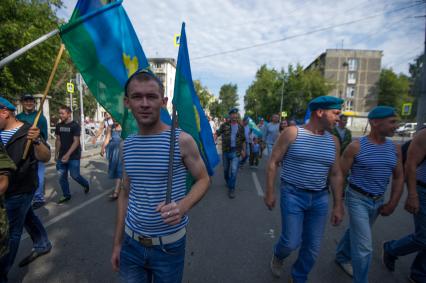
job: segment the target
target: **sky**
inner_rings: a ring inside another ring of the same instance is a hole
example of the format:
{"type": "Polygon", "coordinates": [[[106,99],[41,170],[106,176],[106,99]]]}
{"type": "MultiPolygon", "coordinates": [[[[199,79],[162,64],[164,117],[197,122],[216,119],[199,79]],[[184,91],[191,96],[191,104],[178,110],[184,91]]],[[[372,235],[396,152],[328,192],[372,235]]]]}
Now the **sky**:
{"type": "MultiPolygon", "coordinates": [[[[408,64],[424,51],[426,5],[424,0],[280,0],[183,0],[179,1],[167,0],[158,1],[124,0],[123,5],[133,25],[147,57],[177,58],[178,50],[173,44],[174,35],[180,33],[182,21],[186,22],[186,30],[193,80],[197,79],[217,97],[221,86],[228,83],[237,84],[240,108],[243,112],[245,91],[253,81],[257,70],[264,64],[277,70],[286,69],[289,64],[306,66],[327,49],[343,48],[348,49],[379,50],[383,51],[382,68],[392,68],[395,72],[408,74],[408,64]]],[[[57,15],[65,20],[69,19],[77,0],[63,0],[65,7],[57,11],[57,15]]]]}

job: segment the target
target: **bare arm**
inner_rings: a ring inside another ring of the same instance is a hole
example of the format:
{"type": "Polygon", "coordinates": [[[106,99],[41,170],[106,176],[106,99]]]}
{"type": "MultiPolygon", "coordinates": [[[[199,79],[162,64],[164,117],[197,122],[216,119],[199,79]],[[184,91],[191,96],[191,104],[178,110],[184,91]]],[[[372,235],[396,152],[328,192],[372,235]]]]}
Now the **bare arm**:
{"type": "Polygon", "coordinates": [[[78,136],[73,136],[73,142],[70,147],[68,151],[66,153],[62,158],[63,163],[64,162],[67,162],[69,159],[72,153],[77,149],[80,144],[80,137],[78,136]]]}
{"type": "Polygon", "coordinates": [[[343,199],[343,174],[340,165],[340,143],[337,137],[333,135],[333,139],[335,143],[336,152],[335,155],[335,161],[333,165],[330,170],[330,184],[332,189],[333,195],[333,208],[331,217],[331,221],[333,225],[339,225],[343,219],[344,211],[342,199],[343,199]]]}
{"type": "Polygon", "coordinates": [[[125,219],[127,211],[129,195],[130,186],[130,182],[125,170],[124,162],[122,154],[122,142],[120,148],[120,158],[122,159],[123,169],[122,167],[123,177],[122,188],[119,192],[117,203],[117,214],[113,245],[113,251],[111,259],[112,266],[114,271],[117,272],[119,269],[120,263],[120,259],[121,245],[123,238],[125,222],[125,219]]]}
{"type": "Polygon", "coordinates": [[[106,146],[109,144],[111,137],[111,135],[112,127],[107,127],[105,139],[101,149],[101,155],[103,156],[105,153],[106,146]]]}
{"type": "Polygon", "coordinates": [[[9,178],[8,174],[3,173],[5,172],[0,172],[0,196],[4,195],[8,187],[9,182],[9,178]]]}
{"type": "Polygon", "coordinates": [[[277,170],[279,167],[279,165],[287,151],[292,142],[296,139],[298,131],[296,127],[287,127],[280,135],[277,140],[274,146],[272,151],[271,156],[267,164],[266,170],[266,190],[264,200],[266,206],[271,210],[274,208],[276,200],[275,195],[275,181],[277,170]]]}
{"type": "Polygon", "coordinates": [[[381,207],[380,212],[382,216],[387,216],[393,213],[394,210],[398,204],[403,191],[403,187],[404,179],[402,161],[402,156],[401,149],[400,145],[396,145],[397,149],[397,164],[393,171],[393,177],[391,187],[391,195],[389,201],[381,207]]]}
{"type": "Polygon", "coordinates": [[[340,163],[342,174],[344,180],[347,176],[353,164],[354,159],[357,154],[358,154],[360,147],[359,140],[354,140],[356,141],[351,142],[344,151],[340,159],[340,163]]]}
{"type": "Polygon", "coordinates": [[[60,140],[60,136],[58,135],[56,135],[55,142],[55,154],[54,156],[55,160],[58,160],[59,152],[61,144],[60,140]]]}
{"type": "MultiPolygon", "coordinates": [[[[41,141],[37,144],[33,143],[34,149],[35,158],[39,161],[45,162],[49,161],[49,160],[51,156],[50,148],[43,142],[45,141],[41,141]]],[[[28,131],[27,138],[30,140],[34,141],[40,138],[40,130],[36,127],[31,127],[28,131]]]]}
{"type": "Polygon", "coordinates": [[[405,165],[405,171],[407,183],[407,187],[408,193],[406,201],[405,208],[408,212],[415,214],[419,212],[419,201],[417,192],[416,187],[416,170],[418,165],[422,162],[426,155],[426,129],[425,129],[418,132],[414,137],[408,149],[407,155],[407,159],[405,165]]]}
{"type": "Polygon", "coordinates": [[[179,223],[184,215],[204,196],[208,189],[209,183],[209,177],[203,161],[199,153],[198,148],[193,138],[185,132],[181,132],[179,139],[179,144],[183,161],[189,172],[195,181],[188,195],[177,203],[173,202],[167,205],[163,202],[157,207],[157,211],[161,212],[161,215],[165,223],[171,225],[175,225],[179,223]]]}

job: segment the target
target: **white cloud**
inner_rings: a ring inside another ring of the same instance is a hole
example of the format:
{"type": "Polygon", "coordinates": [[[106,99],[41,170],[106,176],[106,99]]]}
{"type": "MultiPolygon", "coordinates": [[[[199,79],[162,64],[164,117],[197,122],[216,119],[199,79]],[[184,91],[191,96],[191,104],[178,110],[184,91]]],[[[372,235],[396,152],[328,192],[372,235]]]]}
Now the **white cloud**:
{"type": "MultiPolygon", "coordinates": [[[[134,26],[145,52],[148,57],[177,57],[177,50],[173,45],[173,35],[180,32],[181,22],[185,20],[190,58],[196,58],[230,50],[247,47],[257,44],[305,33],[313,30],[365,18],[371,15],[377,15],[376,17],[325,31],[307,35],[256,48],[191,61],[192,72],[194,79],[199,79],[217,96],[221,85],[230,82],[238,84],[241,109],[245,91],[252,81],[258,68],[263,64],[279,69],[286,68],[288,64],[301,63],[305,66],[327,49],[339,47],[363,49],[383,50],[382,66],[391,67],[397,72],[408,73],[408,63],[423,51],[424,29],[424,18],[412,18],[422,14],[425,5],[406,9],[402,9],[420,2],[415,0],[375,1],[361,0],[357,1],[349,0],[336,1],[314,0],[299,1],[253,0],[247,1],[241,0],[233,1],[227,0],[147,1],[125,0],[123,4],[134,26]],[[388,13],[397,9],[401,10],[388,13]]],[[[67,7],[57,13],[62,17],[69,17],[77,0],[64,0],[67,7]]]]}

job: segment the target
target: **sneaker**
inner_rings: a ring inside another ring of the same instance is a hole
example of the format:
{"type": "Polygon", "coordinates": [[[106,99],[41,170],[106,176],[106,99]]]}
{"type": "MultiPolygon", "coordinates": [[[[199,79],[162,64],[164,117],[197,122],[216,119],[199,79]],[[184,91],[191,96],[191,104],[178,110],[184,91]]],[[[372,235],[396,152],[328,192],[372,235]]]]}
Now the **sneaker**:
{"type": "Polygon", "coordinates": [[[383,243],[382,248],[382,262],[385,267],[390,271],[392,272],[395,271],[395,262],[397,258],[397,257],[394,256],[389,254],[385,249],[385,244],[387,243],[383,243]]]}
{"type": "Polygon", "coordinates": [[[234,199],[235,198],[235,194],[234,190],[229,190],[228,195],[228,196],[230,199],[234,199]]]}
{"type": "Polygon", "coordinates": [[[84,186],[84,193],[87,194],[89,192],[90,188],[90,186],[86,186],[88,187],[84,186]]]}
{"type": "Polygon", "coordinates": [[[39,202],[34,202],[32,205],[33,210],[35,210],[44,206],[45,204],[45,202],[43,201],[37,201],[39,202]]]}
{"type": "Polygon", "coordinates": [[[273,276],[279,278],[280,278],[283,270],[284,260],[281,260],[279,259],[273,254],[270,264],[271,271],[273,276]]]}
{"type": "Polygon", "coordinates": [[[345,273],[351,277],[353,277],[353,268],[351,263],[350,262],[346,263],[342,263],[337,261],[335,261],[336,263],[345,273]]]}
{"type": "Polygon", "coordinates": [[[68,197],[62,196],[58,201],[57,203],[60,204],[67,202],[72,198],[70,197],[68,197]]]}
{"type": "Polygon", "coordinates": [[[38,252],[34,250],[32,250],[30,254],[26,257],[19,263],[19,267],[23,267],[29,264],[39,257],[49,253],[51,250],[51,248],[48,249],[48,250],[40,252],[38,252]]]}

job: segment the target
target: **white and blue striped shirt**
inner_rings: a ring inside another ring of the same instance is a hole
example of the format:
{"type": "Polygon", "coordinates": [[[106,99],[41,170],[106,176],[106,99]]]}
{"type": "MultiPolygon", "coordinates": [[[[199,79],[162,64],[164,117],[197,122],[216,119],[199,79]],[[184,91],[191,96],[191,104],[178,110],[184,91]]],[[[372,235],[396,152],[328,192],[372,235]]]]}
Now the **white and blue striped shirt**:
{"type": "MultiPolygon", "coordinates": [[[[171,129],[158,134],[152,135],[133,135],[126,138],[123,147],[123,152],[124,166],[130,182],[130,187],[127,216],[125,222],[128,227],[133,231],[144,236],[155,237],[165,236],[176,232],[186,226],[189,218],[185,215],[179,224],[171,226],[164,223],[159,212],[155,211],[158,204],[165,200],[166,195],[168,172],[168,166],[170,150],[170,139],[171,129]]],[[[171,197],[172,201],[178,202],[186,196],[186,182],[187,170],[183,163],[179,146],[179,141],[180,129],[176,129],[175,148],[175,152],[173,164],[172,193],[171,197]]]]}
{"type": "Polygon", "coordinates": [[[382,195],[386,190],[391,176],[397,164],[397,149],[395,144],[388,138],[384,144],[375,144],[369,141],[368,136],[364,136],[359,139],[360,147],[358,154],[355,156],[351,170],[351,174],[348,181],[365,191],[374,195],[382,195]]]}
{"type": "Polygon", "coordinates": [[[21,126],[20,126],[10,130],[4,130],[0,131],[0,135],[3,145],[6,145],[14,134],[18,131],[21,126]]]}
{"type": "Polygon", "coordinates": [[[298,132],[295,141],[291,144],[283,158],[283,164],[280,177],[282,181],[287,182],[299,188],[311,190],[323,190],[327,185],[327,179],[330,168],[335,163],[336,151],[335,142],[332,135],[328,132],[326,132],[322,135],[313,134],[302,127],[298,127],[298,132]]]}

